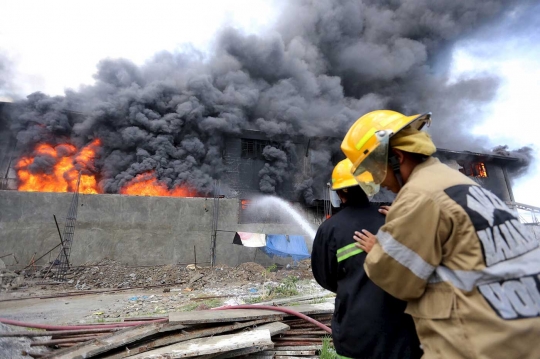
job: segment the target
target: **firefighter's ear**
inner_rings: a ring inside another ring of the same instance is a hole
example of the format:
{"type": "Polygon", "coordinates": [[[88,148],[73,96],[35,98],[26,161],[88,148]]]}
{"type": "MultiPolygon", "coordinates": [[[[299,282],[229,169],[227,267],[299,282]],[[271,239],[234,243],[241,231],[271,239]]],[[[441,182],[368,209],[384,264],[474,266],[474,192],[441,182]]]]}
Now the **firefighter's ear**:
{"type": "Polygon", "coordinates": [[[392,151],[399,161],[399,163],[400,165],[404,163],[405,159],[405,155],[404,152],[398,149],[392,149],[392,151]]]}

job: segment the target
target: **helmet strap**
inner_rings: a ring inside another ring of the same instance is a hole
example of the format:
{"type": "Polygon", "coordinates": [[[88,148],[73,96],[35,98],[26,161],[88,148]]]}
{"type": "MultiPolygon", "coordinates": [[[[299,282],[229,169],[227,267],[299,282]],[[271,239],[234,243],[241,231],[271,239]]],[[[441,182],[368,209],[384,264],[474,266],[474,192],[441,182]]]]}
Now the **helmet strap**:
{"type": "Polygon", "coordinates": [[[394,154],[393,154],[389,156],[389,162],[392,168],[398,183],[400,186],[400,188],[403,187],[403,179],[401,175],[400,169],[400,165],[398,157],[394,154]]]}

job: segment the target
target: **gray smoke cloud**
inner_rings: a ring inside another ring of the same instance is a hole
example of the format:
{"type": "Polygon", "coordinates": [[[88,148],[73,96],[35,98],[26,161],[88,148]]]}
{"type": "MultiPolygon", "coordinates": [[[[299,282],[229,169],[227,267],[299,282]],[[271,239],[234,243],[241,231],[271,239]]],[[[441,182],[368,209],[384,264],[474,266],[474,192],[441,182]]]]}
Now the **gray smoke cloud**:
{"type": "Polygon", "coordinates": [[[527,172],[529,167],[535,159],[534,156],[534,148],[527,146],[525,146],[516,150],[512,150],[506,145],[499,145],[492,149],[492,152],[497,155],[504,156],[508,157],[509,156],[519,159],[519,165],[509,169],[513,178],[517,178],[522,176],[527,172]]]}
{"type": "Polygon", "coordinates": [[[277,188],[283,181],[285,179],[290,177],[287,171],[289,164],[286,152],[273,146],[266,146],[263,150],[263,157],[265,158],[266,162],[263,168],[259,172],[260,182],[260,190],[264,193],[275,194],[277,188]]]}
{"type": "MultiPolygon", "coordinates": [[[[312,176],[301,180],[295,189],[307,204],[313,201],[330,176],[333,158],[339,151],[339,140],[358,117],[372,110],[386,108],[410,114],[432,111],[434,115],[433,135],[439,146],[456,149],[470,149],[484,144],[482,139],[471,139],[470,124],[475,118],[475,110],[493,99],[499,82],[496,77],[483,75],[450,83],[448,71],[452,47],[456,41],[520,8],[528,6],[528,2],[494,0],[490,1],[373,1],[306,0],[288,3],[273,32],[255,36],[228,28],[221,31],[211,54],[206,57],[194,50],[178,53],[161,52],[141,67],[127,60],[107,59],[99,62],[94,84],[56,98],[35,92],[20,104],[11,126],[22,148],[28,151],[40,140],[54,144],[68,141],[82,146],[97,137],[103,143],[95,166],[104,192],[115,193],[138,174],[153,170],[168,185],[188,184],[203,193],[211,192],[213,180],[224,172],[222,157],[225,136],[241,134],[246,129],[260,130],[271,136],[335,137],[312,151],[312,176]]],[[[276,193],[291,169],[295,149],[279,149],[271,146],[264,149],[265,166],[260,172],[260,190],[266,193],[276,193]]]]}
{"type": "Polygon", "coordinates": [[[0,101],[11,100],[19,98],[16,94],[16,88],[14,78],[14,64],[8,55],[8,54],[0,50],[0,101]]]}
{"type": "Polygon", "coordinates": [[[8,70],[7,67],[6,60],[1,52],[0,53],[0,93],[2,93],[8,82],[9,75],[10,75],[8,70]]]}

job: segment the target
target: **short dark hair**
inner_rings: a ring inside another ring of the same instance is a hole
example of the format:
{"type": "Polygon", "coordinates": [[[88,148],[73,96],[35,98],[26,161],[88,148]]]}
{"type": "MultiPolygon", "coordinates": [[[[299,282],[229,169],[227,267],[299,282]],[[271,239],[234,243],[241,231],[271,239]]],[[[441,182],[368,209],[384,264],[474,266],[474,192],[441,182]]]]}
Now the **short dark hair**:
{"type": "Polygon", "coordinates": [[[348,187],[343,189],[337,190],[338,191],[340,196],[346,198],[347,204],[367,204],[369,203],[369,199],[366,194],[362,189],[360,186],[351,186],[353,187],[348,187]]]}

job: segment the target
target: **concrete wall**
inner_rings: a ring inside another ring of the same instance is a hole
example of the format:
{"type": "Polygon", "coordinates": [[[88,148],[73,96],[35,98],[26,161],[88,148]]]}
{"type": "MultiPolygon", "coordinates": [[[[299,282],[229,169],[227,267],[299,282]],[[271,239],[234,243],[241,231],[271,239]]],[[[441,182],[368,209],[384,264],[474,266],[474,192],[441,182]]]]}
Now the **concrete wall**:
{"type": "MultiPolygon", "coordinates": [[[[132,265],[141,265],[193,263],[193,249],[195,245],[198,262],[209,262],[214,199],[196,198],[147,197],[115,195],[80,195],[76,227],[71,257],[72,262],[77,265],[109,258],[132,265]]],[[[0,256],[13,252],[21,263],[29,263],[34,253],[38,257],[59,243],[59,238],[52,214],[57,216],[61,229],[72,198],[72,193],[35,193],[12,191],[0,191],[0,256]]],[[[298,226],[274,224],[238,224],[239,199],[220,199],[218,229],[216,248],[216,262],[233,266],[245,262],[254,260],[262,264],[279,263],[289,263],[292,259],[271,259],[259,250],[232,244],[234,232],[239,230],[268,233],[304,234],[298,226]]],[[[56,259],[59,249],[43,259],[40,264],[56,259]]]]}

